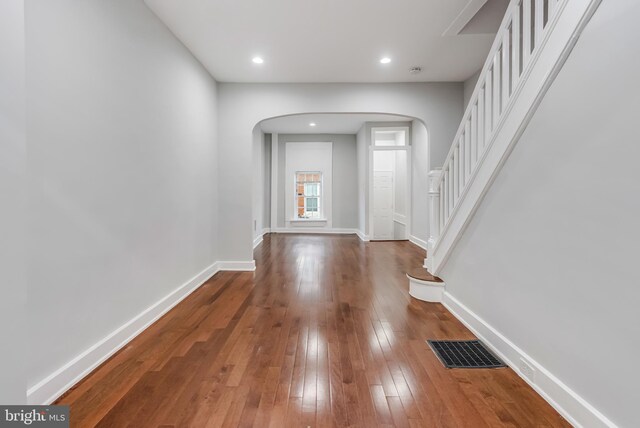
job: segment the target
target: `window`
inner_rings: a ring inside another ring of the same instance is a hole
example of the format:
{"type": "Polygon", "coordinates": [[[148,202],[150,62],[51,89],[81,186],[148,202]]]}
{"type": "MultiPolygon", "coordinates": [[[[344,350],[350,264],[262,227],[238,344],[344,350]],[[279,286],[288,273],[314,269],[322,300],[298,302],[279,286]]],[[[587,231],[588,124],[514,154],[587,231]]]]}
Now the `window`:
{"type": "Polygon", "coordinates": [[[318,172],[296,172],[296,210],[297,218],[302,219],[321,219],[321,200],[322,196],[321,191],[322,173],[318,172]]]}
{"type": "Polygon", "coordinates": [[[386,130],[374,130],[374,146],[406,146],[406,131],[391,128],[386,130]]]}

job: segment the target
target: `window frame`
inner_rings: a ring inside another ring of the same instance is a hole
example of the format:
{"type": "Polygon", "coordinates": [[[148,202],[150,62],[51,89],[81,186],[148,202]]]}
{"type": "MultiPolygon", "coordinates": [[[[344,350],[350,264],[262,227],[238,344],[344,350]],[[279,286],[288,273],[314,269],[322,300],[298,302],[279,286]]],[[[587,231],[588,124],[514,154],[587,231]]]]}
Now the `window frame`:
{"type": "Polygon", "coordinates": [[[294,171],[294,221],[321,221],[325,220],[323,209],[324,207],[323,199],[324,195],[323,188],[323,171],[294,171]],[[314,216],[308,216],[307,200],[312,198],[317,200],[317,204],[316,211],[312,211],[318,215],[314,216]],[[298,177],[300,174],[309,175],[318,175],[318,181],[301,181],[303,182],[298,181],[298,177]],[[317,184],[317,195],[311,194],[307,195],[307,184],[317,184]],[[303,217],[300,217],[298,213],[301,207],[299,203],[299,198],[302,198],[303,217]],[[298,185],[302,183],[303,190],[301,196],[298,192],[298,185]]]}

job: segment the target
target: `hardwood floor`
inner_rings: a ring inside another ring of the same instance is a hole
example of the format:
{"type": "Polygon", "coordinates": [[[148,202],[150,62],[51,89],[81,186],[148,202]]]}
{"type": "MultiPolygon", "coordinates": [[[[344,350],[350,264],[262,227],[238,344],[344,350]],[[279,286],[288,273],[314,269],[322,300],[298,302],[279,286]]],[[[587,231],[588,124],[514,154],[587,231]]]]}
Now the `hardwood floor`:
{"type": "Polygon", "coordinates": [[[408,427],[548,427],[570,425],[510,369],[445,370],[425,342],[429,338],[473,339],[473,335],[442,306],[410,299],[405,271],[421,264],[425,253],[409,242],[362,243],[355,236],[290,235],[267,235],[255,253],[257,268],[255,273],[220,272],[61,398],[58,404],[70,404],[72,426],[129,427],[188,427],[245,426],[266,427],[385,426],[408,427]]]}

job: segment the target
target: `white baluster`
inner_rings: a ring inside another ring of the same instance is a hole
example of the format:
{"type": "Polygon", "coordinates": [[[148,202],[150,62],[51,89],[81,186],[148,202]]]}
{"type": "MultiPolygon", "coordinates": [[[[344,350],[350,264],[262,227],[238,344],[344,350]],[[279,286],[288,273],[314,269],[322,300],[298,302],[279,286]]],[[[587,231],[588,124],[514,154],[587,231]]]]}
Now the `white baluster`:
{"type": "Polygon", "coordinates": [[[501,111],[500,108],[500,104],[501,96],[500,98],[501,80],[501,68],[500,64],[501,60],[501,50],[498,50],[494,58],[493,63],[493,110],[492,119],[493,117],[492,129],[495,129],[499,120],[501,111]]]}
{"type": "Polygon", "coordinates": [[[443,172],[443,176],[441,188],[442,196],[443,210],[443,214],[442,218],[443,226],[447,221],[449,213],[448,190],[448,174],[446,168],[443,172]]]}
{"type": "Polygon", "coordinates": [[[534,14],[535,12],[534,37],[535,35],[534,49],[537,49],[541,41],[543,35],[544,25],[544,0],[535,0],[535,7],[534,14]]]}
{"type": "Polygon", "coordinates": [[[465,151],[467,154],[465,162],[465,173],[466,177],[470,177],[472,165],[473,158],[473,154],[471,149],[470,138],[470,126],[468,121],[465,122],[463,137],[464,137],[464,141],[465,151]]]}
{"type": "Polygon", "coordinates": [[[453,171],[451,163],[447,171],[448,173],[448,186],[449,184],[448,191],[449,213],[447,217],[449,219],[454,208],[453,187],[453,171]]]}
{"type": "Polygon", "coordinates": [[[478,99],[478,119],[477,117],[478,124],[478,128],[477,132],[478,138],[478,146],[479,150],[483,149],[485,145],[485,134],[484,127],[485,119],[484,115],[485,109],[485,102],[484,97],[485,89],[484,87],[480,89],[478,99]]]}
{"type": "Polygon", "coordinates": [[[520,13],[521,3],[519,0],[514,10],[514,14],[512,24],[512,44],[511,42],[512,50],[512,75],[511,82],[512,94],[515,89],[520,76],[521,70],[520,66],[521,54],[520,46],[521,44],[521,28],[520,13]]]}
{"type": "Polygon", "coordinates": [[[468,154],[465,149],[462,136],[457,140],[457,146],[459,149],[460,156],[459,181],[460,185],[463,189],[466,184],[467,178],[465,171],[465,164],[468,154]]]}
{"type": "Polygon", "coordinates": [[[440,181],[440,177],[442,173],[442,169],[437,169],[429,172],[428,176],[429,184],[428,190],[430,211],[429,225],[430,225],[428,243],[428,251],[431,251],[434,247],[440,235],[440,227],[441,223],[440,214],[440,201],[441,195],[439,185],[440,181]]]}
{"type": "Polygon", "coordinates": [[[485,141],[488,141],[490,137],[493,130],[493,90],[493,84],[492,69],[489,69],[486,77],[485,88],[485,117],[486,121],[485,128],[485,141]]]}
{"type": "MultiPolygon", "coordinates": [[[[444,185],[444,181],[440,180],[438,188],[439,194],[439,217],[438,215],[439,222],[439,226],[438,230],[440,231],[443,229],[444,225],[445,214],[444,203],[444,197],[443,193],[444,185]]],[[[442,177],[442,173],[441,171],[441,175],[442,177]]]]}
{"type": "Polygon", "coordinates": [[[558,0],[548,0],[548,22],[552,20],[554,16],[558,6],[558,0]]]}
{"type": "Polygon", "coordinates": [[[502,100],[501,104],[502,108],[501,111],[503,111],[506,106],[510,96],[510,79],[511,73],[510,69],[511,63],[510,59],[511,55],[510,40],[510,32],[508,26],[503,37],[502,56],[502,100]]]}
{"type": "Polygon", "coordinates": [[[458,199],[460,182],[459,184],[459,146],[454,151],[453,155],[451,159],[452,165],[452,170],[453,180],[452,178],[453,190],[452,195],[453,205],[455,205],[458,199]]]}
{"type": "Polygon", "coordinates": [[[470,129],[470,139],[471,151],[472,155],[471,157],[473,165],[471,171],[475,168],[479,155],[479,151],[477,127],[477,112],[478,108],[477,105],[474,105],[471,112],[470,129]]]}
{"type": "Polygon", "coordinates": [[[523,19],[521,24],[523,33],[523,48],[522,53],[523,59],[522,70],[524,71],[529,61],[531,53],[531,36],[532,32],[533,24],[531,13],[531,0],[523,0],[523,19]]]}

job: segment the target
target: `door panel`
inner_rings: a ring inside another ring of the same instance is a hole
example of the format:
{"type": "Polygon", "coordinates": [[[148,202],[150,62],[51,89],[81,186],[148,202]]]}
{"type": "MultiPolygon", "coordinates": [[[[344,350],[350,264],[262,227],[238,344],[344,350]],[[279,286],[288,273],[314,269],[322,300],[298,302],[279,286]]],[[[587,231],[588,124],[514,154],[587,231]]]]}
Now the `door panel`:
{"type": "Polygon", "coordinates": [[[394,238],[393,221],[393,173],[390,171],[374,171],[373,184],[373,240],[385,240],[394,238]]]}

